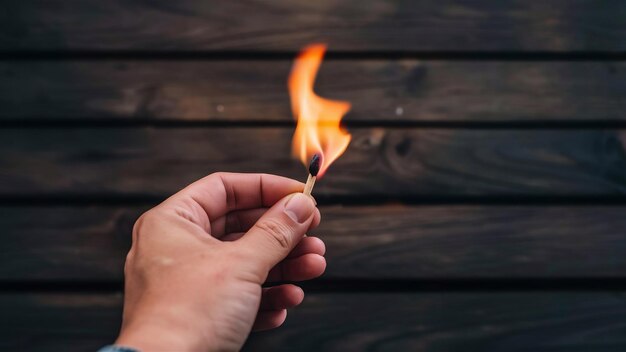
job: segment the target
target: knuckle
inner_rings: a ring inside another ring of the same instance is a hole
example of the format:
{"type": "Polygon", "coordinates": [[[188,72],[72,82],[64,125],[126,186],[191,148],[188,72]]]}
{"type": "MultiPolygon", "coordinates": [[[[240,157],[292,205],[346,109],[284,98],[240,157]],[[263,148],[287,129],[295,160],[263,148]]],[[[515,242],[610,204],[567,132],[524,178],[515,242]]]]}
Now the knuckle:
{"type": "Polygon", "coordinates": [[[220,179],[224,177],[229,175],[229,173],[225,172],[215,172],[208,175],[207,178],[216,179],[220,179]]]}
{"type": "Polygon", "coordinates": [[[124,264],[124,275],[127,276],[130,272],[130,267],[132,266],[132,262],[134,257],[134,255],[132,248],[128,253],[124,264]]]}
{"type": "Polygon", "coordinates": [[[150,230],[151,227],[154,227],[155,223],[157,220],[158,216],[155,216],[154,209],[151,209],[142,214],[136,221],[133,227],[132,234],[133,242],[137,241],[140,237],[144,237],[142,234],[150,230]]]}
{"type": "Polygon", "coordinates": [[[282,249],[289,249],[291,246],[291,237],[292,229],[288,226],[275,219],[263,219],[255,224],[256,229],[266,236],[270,240],[276,245],[282,249]]]}
{"type": "Polygon", "coordinates": [[[206,177],[209,178],[220,178],[225,173],[221,172],[214,172],[210,174],[206,177]]]}
{"type": "Polygon", "coordinates": [[[144,221],[145,221],[146,213],[144,213],[137,219],[133,226],[132,233],[132,240],[134,244],[137,240],[140,232],[143,227],[144,221]]]}
{"type": "Polygon", "coordinates": [[[137,240],[138,237],[142,230],[145,226],[147,220],[149,220],[150,215],[149,211],[141,215],[136,221],[133,227],[132,233],[133,239],[133,240],[137,240]]]}
{"type": "Polygon", "coordinates": [[[135,221],[132,232],[135,233],[139,231],[142,227],[147,213],[144,213],[135,221]]]}

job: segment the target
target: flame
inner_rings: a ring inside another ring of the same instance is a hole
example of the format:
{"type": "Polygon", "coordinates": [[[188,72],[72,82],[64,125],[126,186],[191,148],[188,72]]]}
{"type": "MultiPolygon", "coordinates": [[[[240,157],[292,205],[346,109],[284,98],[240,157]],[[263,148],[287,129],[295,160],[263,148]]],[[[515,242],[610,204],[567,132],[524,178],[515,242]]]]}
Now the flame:
{"type": "Polygon", "coordinates": [[[292,108],[294,116],[297,120],[297,125],[292,144],[292,150],[294,157],[298,158],[308,167],[310,161],[314,154],[319,154],[321,161],[318,177],[322,176],[330,165],[345,151],[351,139],[351,135],[341,128],[340,123],[343,116],[349,111],[351,106],[349,102],[325,99],[316,95],[313,90],[316,75],[326,49],[324,44],[315,44],[307,47],[299,54],[294,63],[288,82],[292,108]]]}

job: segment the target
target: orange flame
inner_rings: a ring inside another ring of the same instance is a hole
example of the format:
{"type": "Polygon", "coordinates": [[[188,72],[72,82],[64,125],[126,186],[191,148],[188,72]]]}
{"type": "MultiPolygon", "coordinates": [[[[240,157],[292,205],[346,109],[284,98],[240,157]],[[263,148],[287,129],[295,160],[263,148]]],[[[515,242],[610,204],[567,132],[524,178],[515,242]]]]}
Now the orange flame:
{"type": "Polygon", "coordinates": [[[343,116],[349,111],[351,106],[349,102],[325,99],[316,95],[313,90],[316,75],[326,49],[324,44],[315,44],[307,47],[299,54],[293,65],[289,80],[289,89],[293,113],[297,121],[297,125],[292,144],[292,150],[294,157],[298,158],[308,167],[310,161],[314,154],[319,154],[321,162],[318,178],[322,176],[330,165],[345,151],[351,139],[351,135],[341,128],[340,123],[343,116]]]}

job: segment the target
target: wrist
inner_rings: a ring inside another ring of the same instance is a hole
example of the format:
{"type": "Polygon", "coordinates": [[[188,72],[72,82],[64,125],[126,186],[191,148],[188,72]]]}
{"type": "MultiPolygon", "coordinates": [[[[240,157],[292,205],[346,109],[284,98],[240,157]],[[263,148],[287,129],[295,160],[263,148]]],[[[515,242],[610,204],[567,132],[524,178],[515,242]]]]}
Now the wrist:
{"type": "Polygon", "coordinates": [[[209,341],[209,331],[194,331],[199,327],[198,325],[192,326],[190,322],[177,322],[176,319],[166,319],[152,315],[139,315],[142,317],[151,317],[146,319],[134,320],[124,323],[118,338],[115,342],[116,345],[132,347],[142,352],[161,351],[206,351],[210,350],[209,341]]]}
{"type": "Polygon", "coordinates": [[[119,336],[114,345],[125,346],[144,352],[169,350],[184,351],[193,351],[195,347],[188,342],[184,336],[181,335],[174,330],[165,329],[158,326],[140,326],[136,327],[130,327],[121,331],[119,336]]]}

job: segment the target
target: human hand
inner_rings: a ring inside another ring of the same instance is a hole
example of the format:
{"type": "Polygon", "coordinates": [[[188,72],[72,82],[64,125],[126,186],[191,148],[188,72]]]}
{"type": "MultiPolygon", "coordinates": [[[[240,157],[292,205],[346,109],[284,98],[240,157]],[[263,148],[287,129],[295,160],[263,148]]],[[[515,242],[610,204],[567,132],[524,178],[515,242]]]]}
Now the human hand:
{"type": "Polygon", "coordinates": [[[216,173],[199,180],[144,214],[137,221],[133,230],[133,243],[126,260],[125,271],[125,294],[123,324],[116,345],[138,348],[142,351],[188,351],[237,350],[241,348],[251,329],[259,330],[270,329],[280,326],[286,318],[286,310],[301,303],[304,296],[303,290],[291,283],[262,289],[262,284],[280,281],[302,281],[320,276],[325,271],[324,244],[319,238],[305,236],[305,232],[317,226],[320,220],[320,214],[311,198],[302,194],[303,184],[287,178],[264,174],[246,174],[216,173]]]}

